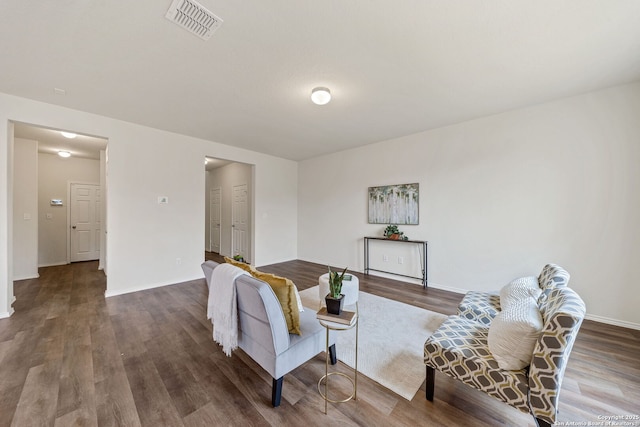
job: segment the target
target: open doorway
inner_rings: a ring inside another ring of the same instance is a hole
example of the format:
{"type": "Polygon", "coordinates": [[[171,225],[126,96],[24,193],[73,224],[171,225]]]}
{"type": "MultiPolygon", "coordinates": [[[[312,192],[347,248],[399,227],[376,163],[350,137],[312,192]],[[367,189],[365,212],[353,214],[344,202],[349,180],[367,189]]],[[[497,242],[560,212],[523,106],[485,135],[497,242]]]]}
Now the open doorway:
{"type": "Polygon", "coordinates": [[[216,256],[240,257],[248,263],[252,259],[253,237],[253,177],[254,169],[252,165],[220,159],[207,156],[205,160],[205,196],[206,200],[205,225],[205,259],[212,259],[216,256]]]}
{"type": "Polygon", "coordinates": [[[14,280],[37,277],[37,268],[64,264],[80,260],[99,260],[99,268],[106,269],[106,246],[104,224],[106,209],[106,157],[107,139],[42,127],[36,125],[14,122],[14,175],[13,183],[14,229],[13,250],[14,280]]]}

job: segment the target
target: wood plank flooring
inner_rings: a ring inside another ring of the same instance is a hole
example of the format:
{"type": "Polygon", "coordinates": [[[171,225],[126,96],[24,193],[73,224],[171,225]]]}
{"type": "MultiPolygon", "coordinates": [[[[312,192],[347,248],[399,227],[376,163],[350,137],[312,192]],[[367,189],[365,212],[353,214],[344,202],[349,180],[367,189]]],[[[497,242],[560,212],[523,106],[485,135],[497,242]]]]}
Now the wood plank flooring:
{"type": "MultiPolygon", "coordinates": [[[[40,279],[15,282],[15,313],[11,318],[0,320],[0,426],[95,426],[316,426],[337,425],[356,426],[533,426],[533,418],[441,374],[436,376],[435,402],[426,402],[423,389],[411,401],[407,401],[363,376],[359,377],[358,402],[330,405],[327,416],[323,413],[324,405],[317,391],[317,381],[324,371],[324,356],[320,355],[285,377],[282,403],[279,408],[271,408],[271,377],[240,350],[227,358],[211,338],[211,325],[206,318],[207,288],[204,279],[104,299],[106,280],[95,261],[40,269],[40,279]]],[[[560,421],[597,422],[599,415],[640,414],[640,331],[585,321],[568,364],[560,399],[560,421]]],[[[445,314],[453,314],[462,295],[376,277],[359,275],[361,290],[445,314]]],[[[293,261],[260,268],[293,279],[301,290],[315,285],[326,266],[300,261],[293,261]]],[[[207,258],[220,259],[214,254],[206,254],[207,258]]],[[[337,369],[349,372],[342,364],[337,369]]]]}

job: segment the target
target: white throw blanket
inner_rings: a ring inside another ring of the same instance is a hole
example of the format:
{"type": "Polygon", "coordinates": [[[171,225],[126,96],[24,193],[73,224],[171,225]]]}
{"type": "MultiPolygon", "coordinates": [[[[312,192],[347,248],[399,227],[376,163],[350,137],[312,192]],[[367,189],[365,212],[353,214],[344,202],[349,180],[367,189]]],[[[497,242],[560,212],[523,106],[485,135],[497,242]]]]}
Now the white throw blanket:
{"type": "Polygon", "coordinates": [[[213,340],[222,346],[224,352],[227,356],[231,356],[231,352],[238,347],[238,323],[236,290],[235,279],[241,275],[248,274],[247,272],[237,267],[227,263],[219,264],[213,271],[211,278],[211,283],[209,291],[207,317],[212,320],[213,328],[213,340]]]}

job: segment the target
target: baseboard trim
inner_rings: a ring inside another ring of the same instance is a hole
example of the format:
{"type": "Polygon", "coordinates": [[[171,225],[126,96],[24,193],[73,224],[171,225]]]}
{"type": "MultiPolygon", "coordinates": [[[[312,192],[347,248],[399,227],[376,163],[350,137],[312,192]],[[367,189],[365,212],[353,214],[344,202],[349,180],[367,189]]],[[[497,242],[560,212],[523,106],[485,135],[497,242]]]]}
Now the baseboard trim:
{"type": "Polygon", "coordinates": [[[59,263],[44,264],[37,266],[40,268],[48,267],[59,266],[66,265],[70,264],[66,262],[63,262],[59,263]]]}
{"type": "Polygon", "coordinates": [[[31,275],[18,277],[14,277],[13,281],[19,281],[23,280],[36,279],[40,277],[39,274],[36,273],[35,275],[31,275]]]}
{"type": "Polygon", "coordinates": [[[14,310],[12,308],[11,311],[7,312],[4,312],[0,313],[0,319],[7,318],[9,318],[14,312],[14,310]]]}
{"type": "Polygon", "coordinates": [[[640,324],[626,321],[619,320],[597,315],[592,315],[587,313],[585,316],[585,320],[590,320],[596,322],[608,324],[615,326],[627,328],[636,330],[640,330],[640,324]]]}
{"type": "Polygon", "coordinates": [[[170,286],[192,281],[201,279],[204,280],[204,276],[203,275],[182,281],[181,282],[161,283],[150,284],[137,287],[118,290],[115,291],[107,289],[104,294],[106,299],[107,298],[127,294],[142,291],[158,288],[166,286],[170,286]]]}

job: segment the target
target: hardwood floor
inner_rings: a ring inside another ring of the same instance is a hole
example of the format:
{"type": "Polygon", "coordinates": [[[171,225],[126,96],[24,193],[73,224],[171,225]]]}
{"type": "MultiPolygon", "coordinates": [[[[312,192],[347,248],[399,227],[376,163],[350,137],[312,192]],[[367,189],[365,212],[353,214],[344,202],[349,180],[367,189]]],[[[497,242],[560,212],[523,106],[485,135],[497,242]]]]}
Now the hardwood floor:
{"type": "MultiPolygon", "coordinates": [[[[421,389],[411,401],[407,401],[365,377],[359,376],[358,401],[329,406],[328,415],[323,414],[324,405],[317,391],[317,380],[324,372],[324,355],[319,356],[285,376],[282,404],[279,408],[271,408],[271,378],[240,350],[227,358],[211,338],[211,325],[206,318],[207,288],[204,279],[104,299],[106,280],[95,261],[40,269],[40,279],[15,282],[15,313],[11,318],[0,320],[0,426],[48,425],[155,426],[301,426],[349,425],[372,426],[533,426],[533,418],[439,373],[436,378],[435,402],[427,402],[421,389]]],[[[599,422],[598,416],[640,414],[640,331],[585,321],[568,364],[560,398],[560,422],[599,422]]],[[[462,295],[376,277],[359,275],[361,290],[446,314],[453,314],[462,295]]],[[[300,261],[293,261],[260,268],[291,278],[301,290],[315,285],[326,266],[300,261]]]]}

